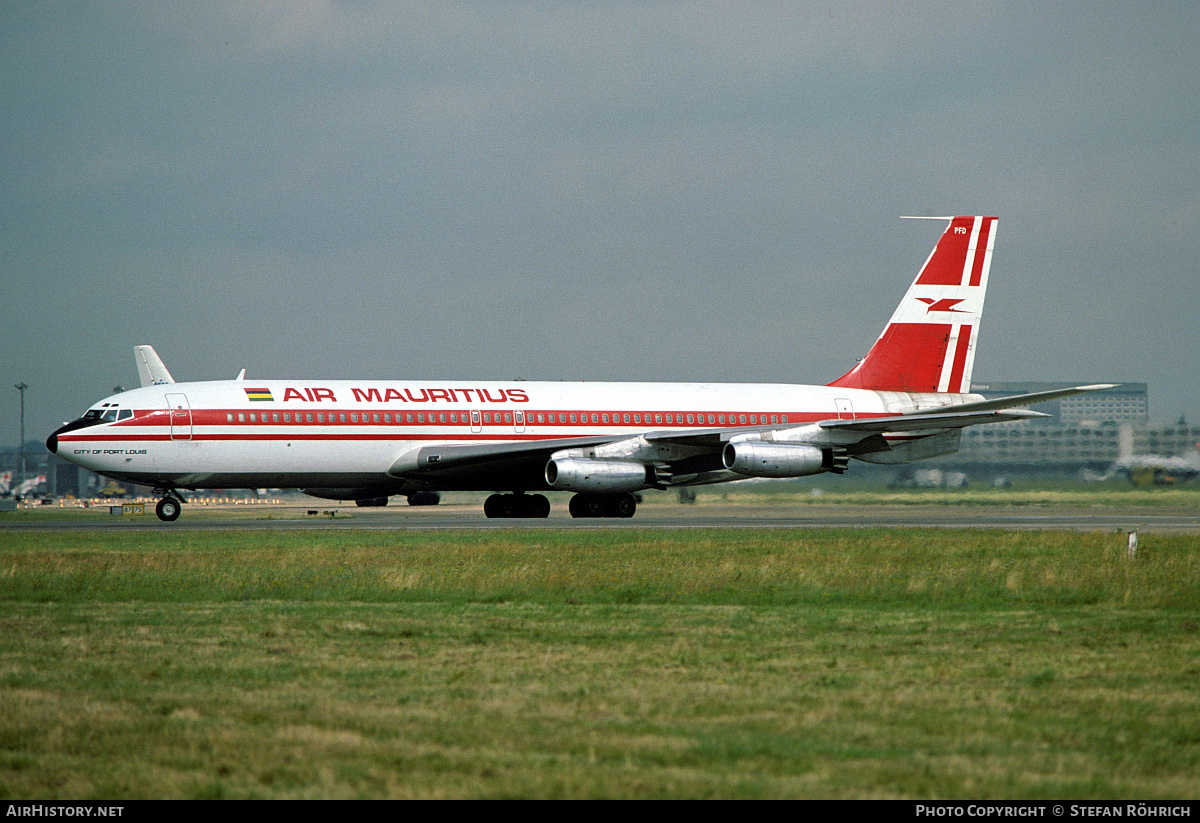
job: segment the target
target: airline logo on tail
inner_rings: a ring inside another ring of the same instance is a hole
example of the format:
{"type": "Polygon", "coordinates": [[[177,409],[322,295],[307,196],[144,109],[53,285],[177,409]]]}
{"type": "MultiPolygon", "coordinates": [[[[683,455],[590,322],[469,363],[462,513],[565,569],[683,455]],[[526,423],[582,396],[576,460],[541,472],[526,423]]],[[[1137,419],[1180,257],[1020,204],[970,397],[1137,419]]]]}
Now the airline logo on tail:
{"type": "Polygon", "coordinates": [[[947,218],[950,223],[873,348],[851,371],[829,385],[833,386],[888,391],[960,393],[969,392],[979,324],[982,314],[998,218],[981,216],[959,216],[947,218]]]}
{"type": "Polygon", "coordinates": [[[960,298],[943,298],[939,300],[927,297],[917,297],[916,300],[928,304],[927,313],[937,311],[966,313],[961,310],[953,307],[964,301],[960,298]]]}

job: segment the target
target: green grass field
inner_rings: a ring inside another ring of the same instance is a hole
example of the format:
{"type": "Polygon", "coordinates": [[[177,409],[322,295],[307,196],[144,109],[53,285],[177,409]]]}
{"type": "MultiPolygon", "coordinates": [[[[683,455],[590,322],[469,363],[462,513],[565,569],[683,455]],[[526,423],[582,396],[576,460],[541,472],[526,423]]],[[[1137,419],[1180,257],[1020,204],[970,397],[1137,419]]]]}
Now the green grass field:
{"type": "Polygon", "coordinates": [[[914,530],[681,530],[446,532],[6,532],[0,533],[0,798],[280,797],[666,797],[1191,798],[1200,794],[1200,538],[1148,534],[1131,561],[1123,534],[914,530]]]}

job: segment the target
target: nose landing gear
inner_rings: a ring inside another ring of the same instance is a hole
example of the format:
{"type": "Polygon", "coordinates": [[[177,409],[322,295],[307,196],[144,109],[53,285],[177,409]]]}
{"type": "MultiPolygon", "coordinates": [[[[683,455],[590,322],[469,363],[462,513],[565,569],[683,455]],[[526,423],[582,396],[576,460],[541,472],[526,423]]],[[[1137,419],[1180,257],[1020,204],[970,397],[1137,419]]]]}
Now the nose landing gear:
{"type": "Polygon", "coordinates": [[[165,496],[157,503],[155,510],[156,514],[161,521],[170,522],[177,520],[181,513],[181,504],[187,501],[174,489],[163,490],[161,489],[155,489],[156,493],[161,493],[165,496]]]}

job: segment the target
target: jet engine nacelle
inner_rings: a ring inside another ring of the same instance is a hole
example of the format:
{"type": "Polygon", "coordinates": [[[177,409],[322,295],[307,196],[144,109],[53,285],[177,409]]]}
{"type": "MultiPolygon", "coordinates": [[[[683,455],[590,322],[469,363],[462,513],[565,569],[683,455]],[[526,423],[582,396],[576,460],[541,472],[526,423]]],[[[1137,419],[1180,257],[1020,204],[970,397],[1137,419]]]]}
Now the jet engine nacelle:
{"type": "Polygon", "coordinates": [[[609,493],[635,491],[654,484],[654,469],[639,462],[565,457],[552,459],[545,466],[545,480],[552,489],[564,491],[609,493]]]}
{"type": "Polygon", "coordinates": [[[756,441],[729,442],[722,451],[722,460],[725,468],[750,477],[797,477],[817,474],[830,469],[830,462],[822,448],[808,444],[802,444],[756,441]]]}

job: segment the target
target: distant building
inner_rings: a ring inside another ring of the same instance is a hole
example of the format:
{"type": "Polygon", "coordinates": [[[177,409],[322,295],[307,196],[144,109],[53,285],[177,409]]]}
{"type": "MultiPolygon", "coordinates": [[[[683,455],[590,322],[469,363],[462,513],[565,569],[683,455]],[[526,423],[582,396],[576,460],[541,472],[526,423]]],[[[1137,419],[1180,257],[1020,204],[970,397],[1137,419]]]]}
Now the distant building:
{"type": "MultiPolygon", "coordinates": [[[[1133,449],[1136,453],[1179,454],[1194,447],[1200,436],[1200,426],[1190,426],[1184,421],[1164,427],[1150,427],[1147,383],[1123,383],[1113,389],[1084,394],[1031,405],[1031,409],[1051,415],[1047,418],[1032,421],[969,427],[964,432],[959,452],[936,462],[944,468],[954,468],[977,474],[997,471],[1072,474],[1084,469],[1103,472],[1120,457],[1120,431],[1124,427],[1132,431],[1133,449]]],[[[973,382],[972,391],[989,399],[1107,381],[1080,381],[1076,382],[973,382]]]]}

